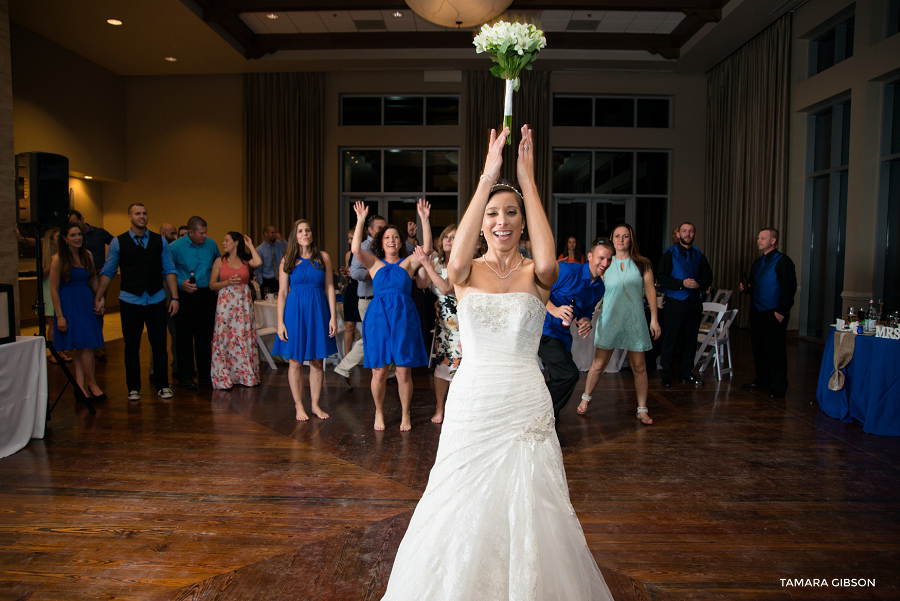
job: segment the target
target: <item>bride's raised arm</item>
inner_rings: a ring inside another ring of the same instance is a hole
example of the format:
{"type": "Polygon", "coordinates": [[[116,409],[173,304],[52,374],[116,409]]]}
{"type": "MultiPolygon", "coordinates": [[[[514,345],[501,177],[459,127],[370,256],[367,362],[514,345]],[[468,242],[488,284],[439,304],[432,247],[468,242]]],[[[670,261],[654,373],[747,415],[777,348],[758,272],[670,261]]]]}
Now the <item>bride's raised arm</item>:
{"type": "Polygon", "coordinates": [[[519,146],[517,165],[517,177],[524,201],[535,275],[538,285],[549,291],[558,276],[558,263],[556,259],[555,246],[552,231],[538,192],[534,177],[534,151],[533,132],[526,123],[521,129],[522,134],[519,146]]]}
{"type": "MultiPolygon", "coordinates": [[[[476,190],[458,227],[454,242],[454,246],[458,248],[475,248],[491,189],[499,176],[502,163],[502,152],[506,139],[510,133],[508,128],[504,128],[499,135],[492,128],[484,169],[479,178],[476,190]]],[[[449,281],[459,286],[466,282],[470,274],[473,257],[471,253],[459,252],[451,254],[447,267],[449,281]]]]}

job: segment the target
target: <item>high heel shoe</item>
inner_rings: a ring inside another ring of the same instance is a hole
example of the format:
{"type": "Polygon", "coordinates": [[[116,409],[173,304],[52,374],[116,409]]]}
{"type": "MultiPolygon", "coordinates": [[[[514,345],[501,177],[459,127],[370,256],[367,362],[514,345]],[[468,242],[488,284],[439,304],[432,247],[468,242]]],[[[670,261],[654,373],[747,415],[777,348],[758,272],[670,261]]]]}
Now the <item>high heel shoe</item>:
{"type": "MultiPolygon", "coordinates": [[[[583,403],[589,404],[593,397],[582,393],[581,399],[583,403]]],[[[576,409],[576,412],[581,415],[587,414],[587,407],[582,411],[580,404],[576,409]]]]}
{"type": "Polygon", "coordinates": [[[653,421],[648,415],[642,416],[642,413],[647,415],[648,411],[648,407],[638,407],[636,417],[642,424],[647,425],[652,425],[653,421]]]}

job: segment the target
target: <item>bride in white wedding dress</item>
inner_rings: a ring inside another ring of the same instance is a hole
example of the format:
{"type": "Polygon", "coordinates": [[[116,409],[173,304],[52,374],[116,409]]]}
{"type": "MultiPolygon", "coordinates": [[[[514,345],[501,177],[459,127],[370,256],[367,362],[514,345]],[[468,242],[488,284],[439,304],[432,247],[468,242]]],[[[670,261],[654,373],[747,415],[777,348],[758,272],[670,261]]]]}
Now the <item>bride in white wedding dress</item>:
{"type": "Polygon", "coordinates": [[[550,396],[536,361],[548,295],[558,273],[553,236],[535,185],[532,131],[525,125],[519,145],[517,167],[521,196],[512,186],[497,182],[508,128],[497,135],[492,129],[485,167],[475,193],[456,234],[455,248],[474,248],[480,231],[487,241],[488,253],[476,261],[463,252],[452,253],[447,272],[456,289],[463,359],[449,390],[436,463],[398,551],[383,601],[600,601],[613,599],[587,545],[581,527],[570,502],[560,447],[555,432],[550,396]],[[527,226],[531,239],[534,260],[522,258],[517,249],[527,226]]]}

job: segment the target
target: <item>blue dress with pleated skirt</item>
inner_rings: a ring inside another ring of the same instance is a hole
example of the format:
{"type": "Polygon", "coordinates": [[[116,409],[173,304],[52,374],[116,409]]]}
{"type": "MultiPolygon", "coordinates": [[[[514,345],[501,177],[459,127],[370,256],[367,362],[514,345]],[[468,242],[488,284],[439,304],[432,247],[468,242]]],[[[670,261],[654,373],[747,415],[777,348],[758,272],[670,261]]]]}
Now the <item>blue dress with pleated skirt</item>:
{"type": "Polygon", "coordinates": [[[285,342],[276,337],[272,354],[287,359],[301,361],[324,359],[338,352],[335,339],[328,335],[330,311],[325,293],[325,277],[330,275],[320,266],[313,265],[310,260],[300,258],[289,277],[289,284],[283,318],[288,338],[285,342]]]}
{"type": "Polygon", "coordinates": [[[377,271],[373,279],[373,298],[367,307],[363,322],[364,368],[378,368],[393,364],[400,367],[420,367],[428,364],[421,328],[420,320],[411,296],[412,281],[406,270],[397,264],[383,262],[384,266],[377,271]]]}
{"type": "Polygon", "coordinates": [[[58,331],[58,316],[54,318],[53,327],[53,342],[56,349],[61,351],[98,348],[104,346],[104,342],[100,318],[94,311],[94,293],[90,286],[90,278],[86,268],[72,266],[69,281],[64,281],[61,277],[59,284],[59,295],[61,312],[67,323],[67,332],[58,331]]]}

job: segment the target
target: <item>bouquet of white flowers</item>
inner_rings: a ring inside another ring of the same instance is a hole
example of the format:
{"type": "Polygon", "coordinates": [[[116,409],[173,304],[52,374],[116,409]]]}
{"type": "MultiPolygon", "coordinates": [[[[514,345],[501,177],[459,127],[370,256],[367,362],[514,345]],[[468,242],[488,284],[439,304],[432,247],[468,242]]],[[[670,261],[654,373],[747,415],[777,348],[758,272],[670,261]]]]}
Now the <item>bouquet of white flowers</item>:
{"type": "MultiPolygon", "coordinates": [[[[489,52],[493,62],[498,63],[490,69],[492,74],[506,81],[503,125],[512,129],[512,93],[519,89],[519,74],[523,68],[530,70],[538,52],[546,46],[544,33],[531,24],[515,23],[500,21],[492,25],[483,25],[473,42],[477,53],[489,52]]],[[[507,145],[512,142],[507,137],[507,145]]]]}

